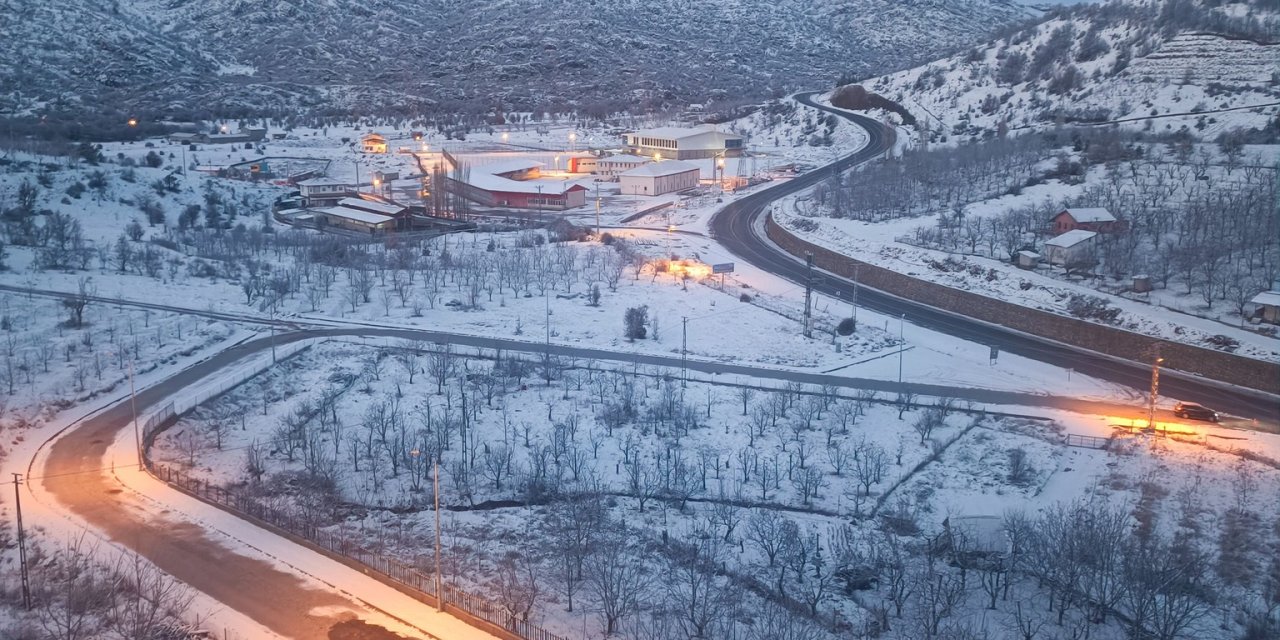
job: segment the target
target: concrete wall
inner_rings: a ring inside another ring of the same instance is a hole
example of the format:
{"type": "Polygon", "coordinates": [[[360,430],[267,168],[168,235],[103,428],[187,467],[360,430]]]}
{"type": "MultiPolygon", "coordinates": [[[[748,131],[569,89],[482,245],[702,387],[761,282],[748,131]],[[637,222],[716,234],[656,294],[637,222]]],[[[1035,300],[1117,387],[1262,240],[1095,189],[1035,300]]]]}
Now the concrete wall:
{"type": "Polygon", "coordinates": [[[802,258],[807,251],[813,253],[816,266],[846,278],[852,277],[857,264],[859,283],[908,299],[994,324],[1105,354],[1144,363],[1150,359],[1154,345],[1158,343],[1167,367],[1219,381],[1280,395],[1280,365],[1186,344],[1172,342],[1120,329],[1034,309],[915,278],[857,260],[801,239],[781,227],[769,216],[766,220],[766,231],[769,238],[789,253],[802,258]]]}

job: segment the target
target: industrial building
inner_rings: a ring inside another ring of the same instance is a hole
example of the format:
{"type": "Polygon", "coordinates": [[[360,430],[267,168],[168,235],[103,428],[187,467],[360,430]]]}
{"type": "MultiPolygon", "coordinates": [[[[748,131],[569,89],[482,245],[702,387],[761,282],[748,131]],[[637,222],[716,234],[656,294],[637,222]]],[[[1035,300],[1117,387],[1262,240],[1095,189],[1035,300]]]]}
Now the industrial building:
{"type": "Polygon", "coordinates": [[[572,182],[540,179],[542,163],[529,160],[513,160],[475,167],[470,167],[461,178],[450,174],[448,180],[449,188],[471,201],[490,206],[543,210],[564,210],[585,205],[587,188],[572,182]]]}
{"type": "Polygon", "coordinates": [[[596,174],[608,177],[615,177],[625,172],[643,165],[652,162],[651,158],[627,154],[622,154],[601,158],[597,162],[596,174]]]}
{"type": "Polygon", "coordinates": [[[678,160],[720,157],[735,157],[742,154],[745,144],[745,138],[740,135],[716,131],[712,129],[697,128],[664,127],[660,128],[641,130],[623,134],[626,146],[632,154],[662,159],[674,159],[678,160]]]}
{"type": "Polygon", "coordinates": [[[699,168],[691,163],[673,160],[642,165],[619,175],[620,193],[624,195],[644,195],[653,196],[682,191],[699,186],[699,168]]]}

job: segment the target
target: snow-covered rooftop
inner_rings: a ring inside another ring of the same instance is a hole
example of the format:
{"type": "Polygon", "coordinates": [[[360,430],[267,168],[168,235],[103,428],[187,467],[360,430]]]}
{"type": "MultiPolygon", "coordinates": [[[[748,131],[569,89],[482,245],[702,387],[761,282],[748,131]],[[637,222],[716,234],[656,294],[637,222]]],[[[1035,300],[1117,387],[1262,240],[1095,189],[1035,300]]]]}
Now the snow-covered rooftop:
{"type": "Polygon", "coordinates": [[[1051,246],[1065,248],[1069,248],[1086,241],[1090,240],[1096,236],[1096,232],[1080,229],[1076,229],[1064,233],[1045,242],[1045,246],[1051,246]]]}
{"type": "Polygon", "coordinates": [[[511,159],[509,160],[502,160],[486,164],[470,167],[471,174],[480,174],[497,175],[501,174],[539,169],[545,166],[545,163],[540,162],[528,159],[511,159]]]}
{"type": "Polygon", "coordinates": [[[1113,222],[1117,220],[1106,208],[1069,208],[1065,210],[1077,223],[1108,222],[1113,222]]]}
{"type": "Polygon", "coordinates": [[[315,210],[318,212],[326,215],[344,218],[370,224],[377,224],[389,222],[394,219],[388,216],[345,207],[338,206],[315,210]]]}
{"type": "Polygon", "coordinates": [[[467,184],[487,191],[496,192],[531,194],[539,194],[549,196],[561,196],[577,185],[569,181],[547,180],[532,180],[522,181],[509,179],[494,175],[480,173],[470,175],[466,180],[467,184]]]}
{"type": "Polygon", "coordinates": [[[1266,291],[1258,294],[1250,300],[1251,303],[1259,305],[1272,306],[1280,306],[1280,291],[1266,291]]]}
{"type": "Polygon", "coordinates": [[[630,136],[654,138],[669,140],[679,140],[710,133],[716,133],[729,139],[739,139],[743,137],[735,134],[719,132],[709,128],[660,127],[660,128],[647,129],[626,133],[630,136]]]}
{"type": "Polygon", "coordinates": [[[690,171],[699,171],[698,167],[692,163],[675,160],[667,160],[669,161],[656,162],[643,165],[629,170],[621,174],[621,176],[628,177],[635,177],[646,176],[659,177],[683,173],[690,171]]]}
{"type": "Polygon", "coordinates": [[[360,198],[348,197],[340,200],[337,204],[341,207],[345,207],[364,210],[380,214],[391,216],[398,214],[404,211],[404,207],[375,201],[367,200],[360,198]]]}
{"type": "Polygon", "coordinates": [[[327,177],[318,177],[300,181],[296,185],[303,186],[349,186],[352,184],[348,182],[327,177]]]}
{"type": "Polygon", "coordinates": [[[629,154],[620,154],[616,155],[600,158],[597,164],[643,164],[651,161],[653,159],[645,157],[629,154]]]}

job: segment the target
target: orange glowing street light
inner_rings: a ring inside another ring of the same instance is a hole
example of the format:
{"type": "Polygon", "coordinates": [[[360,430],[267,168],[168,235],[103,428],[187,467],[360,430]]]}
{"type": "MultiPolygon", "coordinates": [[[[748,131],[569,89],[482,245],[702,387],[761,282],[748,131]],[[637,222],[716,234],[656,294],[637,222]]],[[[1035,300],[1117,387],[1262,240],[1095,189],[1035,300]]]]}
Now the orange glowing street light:
{"type": "Polygon", "coordinates": [[[135,118],[130,118],[127,122],[128,126],[132,127],[136,127],[138,124],[138,120],[135,118]]]}

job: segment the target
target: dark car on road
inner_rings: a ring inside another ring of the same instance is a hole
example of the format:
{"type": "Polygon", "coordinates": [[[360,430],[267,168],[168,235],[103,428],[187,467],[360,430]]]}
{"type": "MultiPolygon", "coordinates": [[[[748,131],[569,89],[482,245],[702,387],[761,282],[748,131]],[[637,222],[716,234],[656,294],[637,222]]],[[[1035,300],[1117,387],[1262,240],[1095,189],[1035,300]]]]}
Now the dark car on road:
{"type": "Polygon", "coordinates": [[[1219,420],[1219,414],[1213,410],[1198,404],[1179,402],[1174,406],[1174,415],[1179,418],[1208,421],[1217,423],[1219,420]]]}

